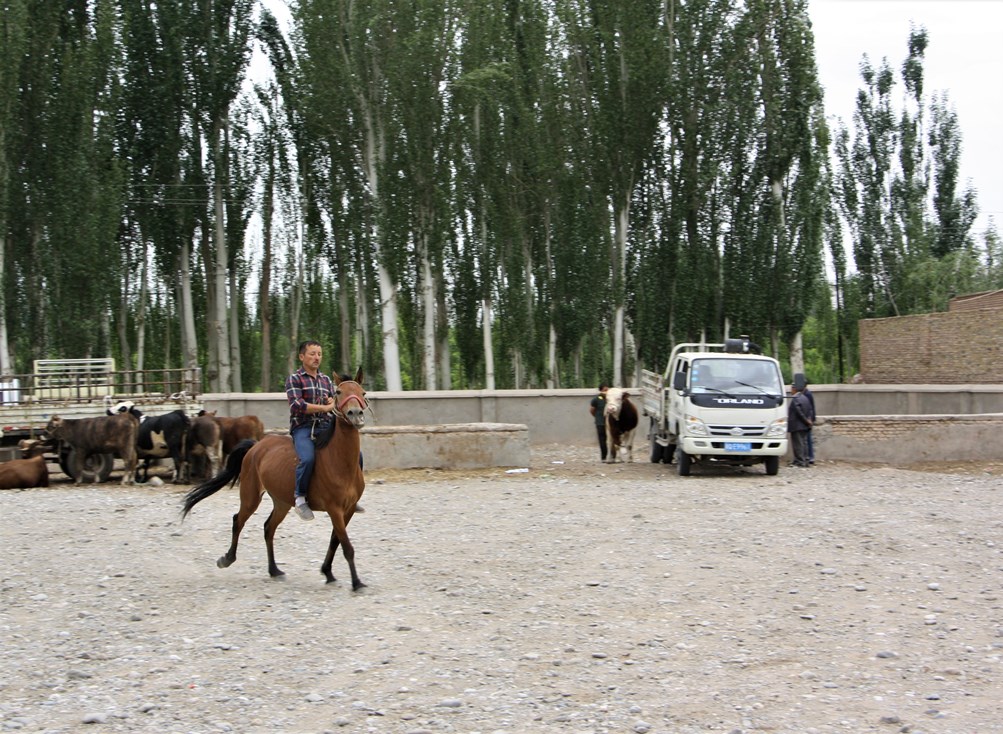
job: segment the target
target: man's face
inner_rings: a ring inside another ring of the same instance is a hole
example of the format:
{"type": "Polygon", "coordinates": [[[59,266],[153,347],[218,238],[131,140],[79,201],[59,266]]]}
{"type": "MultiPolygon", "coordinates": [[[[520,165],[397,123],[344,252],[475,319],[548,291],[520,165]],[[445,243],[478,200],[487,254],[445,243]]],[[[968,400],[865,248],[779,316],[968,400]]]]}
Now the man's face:
{"type": "Polygon", "coordinates": [[[309,345],[303,352],[299,354],[299,358],[304,368],[313,373],[318,370],[322,360],[322,348],[317,345],[309,345]]]}

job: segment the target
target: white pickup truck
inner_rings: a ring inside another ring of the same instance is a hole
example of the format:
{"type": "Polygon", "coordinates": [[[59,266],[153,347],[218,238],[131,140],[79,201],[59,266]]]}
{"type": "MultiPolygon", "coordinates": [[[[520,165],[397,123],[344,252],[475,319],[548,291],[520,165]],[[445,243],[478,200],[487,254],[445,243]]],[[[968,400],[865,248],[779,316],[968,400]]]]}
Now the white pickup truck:
{"type": "MultiPolygon", "coordinates": [[[[53,455],[64,472],[76,479],[73,469],[79,464],[71,459],[72,450],[50,440],[44,429],[50,418],[57,414],[64,418],[82,418],[104,415],[106,409],[124,401],[130,401],[146,415],[159,415],[181,408],[192,416],[200,409],[201,369],[116,370],[114,359],[107,358],[57,360],[35,360],[31,374],[7,375],[0,377],[0,462],[21,456],[20,442],[27,440],[35,442],[35,450],[53,455]]],[[[105,481],[112,470],[114,457],[109,454],[91,456],[79,463],[85,481],[105,481]]]]}
{"type": "Polygon", "coordinates": [[[651,461],[677,462],[679,476],[688,476],[694,463],[716,462],[742,466],[764,463],[766,474],[778,474],[780,459],[788,452],[787,407],[781,371],[777,360],[758,354],[758,347],[745,337],[718,344],[683,343],[674,347],[664,374],[642,370],[642,394],[643,412],[650,417],[651,461]]]}

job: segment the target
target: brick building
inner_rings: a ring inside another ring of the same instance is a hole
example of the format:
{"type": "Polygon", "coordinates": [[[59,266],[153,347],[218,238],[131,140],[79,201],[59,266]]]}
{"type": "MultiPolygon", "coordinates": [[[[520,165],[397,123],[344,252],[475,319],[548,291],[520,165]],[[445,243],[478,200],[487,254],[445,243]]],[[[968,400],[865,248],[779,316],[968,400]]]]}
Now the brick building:
{"type": "Polygon", "coordinates": [[[950,301],[948,312],[863,320],[859,322],[861,376],[866,384],[1003,384],[1003,289],[955,297],[950,301]]]}

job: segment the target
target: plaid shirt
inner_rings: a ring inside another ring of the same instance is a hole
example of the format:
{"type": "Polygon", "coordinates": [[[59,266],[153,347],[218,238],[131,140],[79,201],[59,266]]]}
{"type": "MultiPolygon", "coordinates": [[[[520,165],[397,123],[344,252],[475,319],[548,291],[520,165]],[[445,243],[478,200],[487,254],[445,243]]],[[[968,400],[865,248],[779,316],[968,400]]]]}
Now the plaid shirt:
{"type": "Polygon", "coordinates": [[[290,409],[290,432],[313,421],[320,423],[330,423],[330,414],[307,414],[307,403],[324,404],[328,397],[334,396],[334,388],[332,380],[323,373],[318,372],[317,377],[313,377],[301,368],[286,378],[285,389],[290,409]]]}

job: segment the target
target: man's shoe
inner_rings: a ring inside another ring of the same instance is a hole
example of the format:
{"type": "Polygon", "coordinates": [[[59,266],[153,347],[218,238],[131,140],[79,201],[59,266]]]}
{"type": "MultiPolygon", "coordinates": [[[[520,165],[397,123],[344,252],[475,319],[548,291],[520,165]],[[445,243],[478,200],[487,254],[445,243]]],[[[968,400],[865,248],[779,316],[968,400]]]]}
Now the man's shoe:
{"type": "Polygon", "coordinates": [[[306,521],[313,520],[314,516],[312,511],[304,498],[298,498],[294,508],[296,513],[302,520],[306,521]]]}

